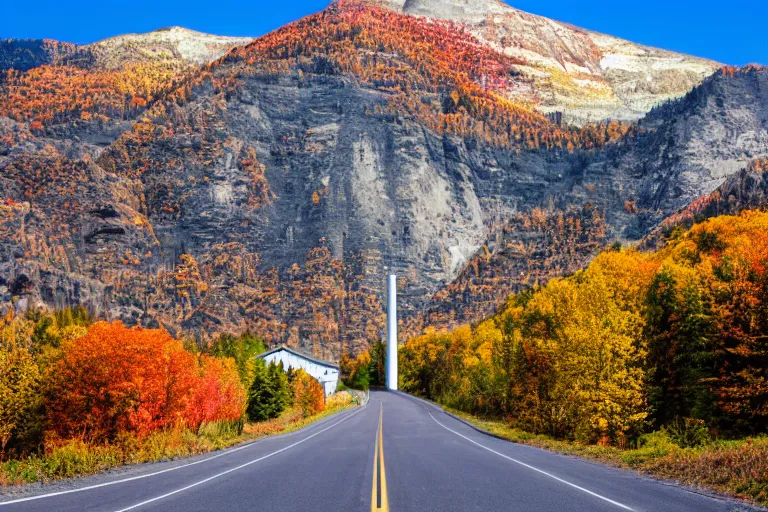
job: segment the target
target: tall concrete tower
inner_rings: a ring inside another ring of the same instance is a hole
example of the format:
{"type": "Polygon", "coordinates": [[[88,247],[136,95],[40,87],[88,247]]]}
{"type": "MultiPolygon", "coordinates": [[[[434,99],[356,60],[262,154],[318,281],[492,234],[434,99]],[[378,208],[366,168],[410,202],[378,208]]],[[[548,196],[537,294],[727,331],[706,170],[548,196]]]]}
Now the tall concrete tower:
{"type": "Polygon", "coordinates": [[[398,353],[397,320],[397,280],[396,275],[388,275],[387,286],[387,355],[386,360],[387,372],[387,388],[390,390],[398,390],[398,353]]]}

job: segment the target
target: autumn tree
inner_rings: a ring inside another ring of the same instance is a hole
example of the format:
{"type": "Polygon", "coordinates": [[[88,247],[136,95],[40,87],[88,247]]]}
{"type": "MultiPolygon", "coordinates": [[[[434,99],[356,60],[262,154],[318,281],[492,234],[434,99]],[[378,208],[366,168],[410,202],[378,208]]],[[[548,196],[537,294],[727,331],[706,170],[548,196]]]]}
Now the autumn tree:
{"type": "Polygon", "coordinates": [[[323,387],[318,381],[303,370],[300,369],[295,372],[292,383],[294,405],[300,408],[305,418],[319,413],[325,408],[325,396],[323,387]]]}
{"type": "Polygon", "coordinates": [[[343,353],[339,363],[342,383],[349,388],[359,390],[368,390],[370,385],[371,363],[371,354],[367,351],[360,354],[354,359],[349,358],[346,352],[343,353]]]}
{"type": "Polygon", "coordinates": [[[41,378],[38,366],[26,348],[11,340],[0,340],[0,459],[4,458],[7,448],[12,440],[21,441],[30,434],[30,430],[40,427],[37,413],[41,404],[41,396],[40,392],[41,378]]]}
{"type": "Polygon", "coordinates": [[[246,404],[246,393],[241,381],[235,361],[231,358],[222,358],[203,355],[200,359],[199,374],[191,400],[185,411],[184,418],[186,425],[195,430],[199,429],[203,424],[219,421],[237,422],[243,417],[246,404]]]}
{"type": "Polygon", "coordinates": [[[255,367],[257,363],[256,356],[265,351],[265,346],[262,339],[249,332],[236,336],[226,333],[218,336],[207,350],[207,353],[217,357],[228,357],[234,359],[242,382],[246,387],[249,387],[254,378],[255,367]]]}
{"type": "Polygon", "coordinates": [[[109,323],[100,322],[91,326],[85,336],[63,344],[61,359],[52,367],[50,391],[46,401],[50,428],[60,436],[66,438],[76,436],[99,441],[112,439],[120,432],[132,432],[142,436],[156,429],[182,424],[188,416],[187,410],[194,395],[198,377],[198,370],[195,356],[184,350],[181,342],[174,339],[166,331],[126,327],[120,322],[109,323]]]}

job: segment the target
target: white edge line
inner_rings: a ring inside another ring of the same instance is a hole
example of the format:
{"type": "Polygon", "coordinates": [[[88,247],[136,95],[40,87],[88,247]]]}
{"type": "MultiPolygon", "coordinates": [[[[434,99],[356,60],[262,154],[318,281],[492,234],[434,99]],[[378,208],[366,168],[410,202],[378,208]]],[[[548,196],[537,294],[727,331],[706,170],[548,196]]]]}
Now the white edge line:
{"type": "MultiPolygon", "coordinates": [[[[175,466],[162,470],[121,479],[78,488],[37,495],[0,502],[0,508],[7,505],[36,500],[90,490],[138,480],[185,468],[213,460],[239,451],[253,446],[260,441],[268,439],[275,439],[277,437],[267,437],[249,442],[241,446],[225,450],[218,454],[192,462],[175,466]]],[[[283,435],[288,436],[292,434],[302,432],[300,430],[283,435]]],[[[353,415],[345,416],[345,419],[353,415]]],[[[358,410],[364,409],[367,405],[358,410]]]]}
{"type": "Polygon", "coordinates": [[[634,512],[632,508],[575,484],[523,462],[496,451],[481,444],[449,428],[438,421],[431,413],[427,411],[430,416],[440,426],[458,436],[480,447],[501,457],[527,468],[533,471],[537,472],[576,489],[626,510],[634,512]]]}
{"type": "Polygon", "coordinates": [[[266,455],[204,479],[154,498],[149,499],[134,505],[119,510],[116,512],[126,512],[163,499],[190,489],[244,468],[292,448],[344,422],[362,411],[364,408],[361,409],[337,422],[315,433],[292,444],[266,455]]]}

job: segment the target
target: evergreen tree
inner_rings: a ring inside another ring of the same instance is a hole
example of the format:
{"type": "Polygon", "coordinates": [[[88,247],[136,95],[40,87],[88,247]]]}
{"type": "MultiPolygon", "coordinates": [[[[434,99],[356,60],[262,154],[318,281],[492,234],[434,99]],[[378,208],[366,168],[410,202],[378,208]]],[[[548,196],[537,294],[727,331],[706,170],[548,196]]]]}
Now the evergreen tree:
{"type": "Polygon", "coordinates": [[[648,394],[654,423],[659,427],[680,417],[712,419],[714,399],[704,382],[711,377],[711,346],[712,325],[710,308],[695,277],[686,269],[667,266],[660,270],[651,283],[646,298],[646,323],[645,334],[648,344],[648,394]]]}
{"type": "Polygon", "coordinates": [[[281,365],[271,363],[267,366],[262,360],[257,360],[254,366],[253,373],[254,377],[249,390],[247,413],[248,417],[251,421],[263,421],[277,417],[282,413],[289,401],[290,388],[288,382],[288,378],[281,365]]]}
{"type": "Polygon", "coordinates": [[[370,356],[371,354],[369,377],[369,382],[370,386],[386,386],[386,373],[385,368],[386,360],[386,345],[380,341],[375,341],[371,343],[370,356]]]}
{"type": "Polygon", "coordinates": [[[292,390],[289,382],[288,375],[285,371],[282,362],[278,364],[271,363],[268,368],[269,377],[273,386],[272,410],[275,417],[284,411],[287,406],[291,404],[292,400],[292,390]]]}

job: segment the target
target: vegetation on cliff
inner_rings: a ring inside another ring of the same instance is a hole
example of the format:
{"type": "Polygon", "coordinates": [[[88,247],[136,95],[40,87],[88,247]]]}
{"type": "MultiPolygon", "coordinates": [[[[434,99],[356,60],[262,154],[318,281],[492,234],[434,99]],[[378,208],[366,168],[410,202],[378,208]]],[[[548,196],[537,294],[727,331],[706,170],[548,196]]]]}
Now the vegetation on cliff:
{"type": "Polygon", "coordinates": [[[511,100],[503,92],[526,83],[512,67],[523,62],[505,55],[482,43],[457,23],[404,15],[353,0],[336,2],[322,12],[290,24],[247,45],[239,47],[209,66],[215,77],[211,83],[225,88],[246,77],[264,74],[283,75],[298,74],[299,78],[310,81],[313,75],[344,74],[353,77],[363,85],[376,88],[389,94],[388,110],[390,114],[406,113],[421,120],[437,133],[449,133],[499,146],[526,149],[554,149],[597,148],[626,136],[634,128],[630,124],[614,122],[594,124],[579,128],[560,127],[528,106],[511,100]],[[235,70],[234,79],[221,77],[218,67],[235,70]]]}

